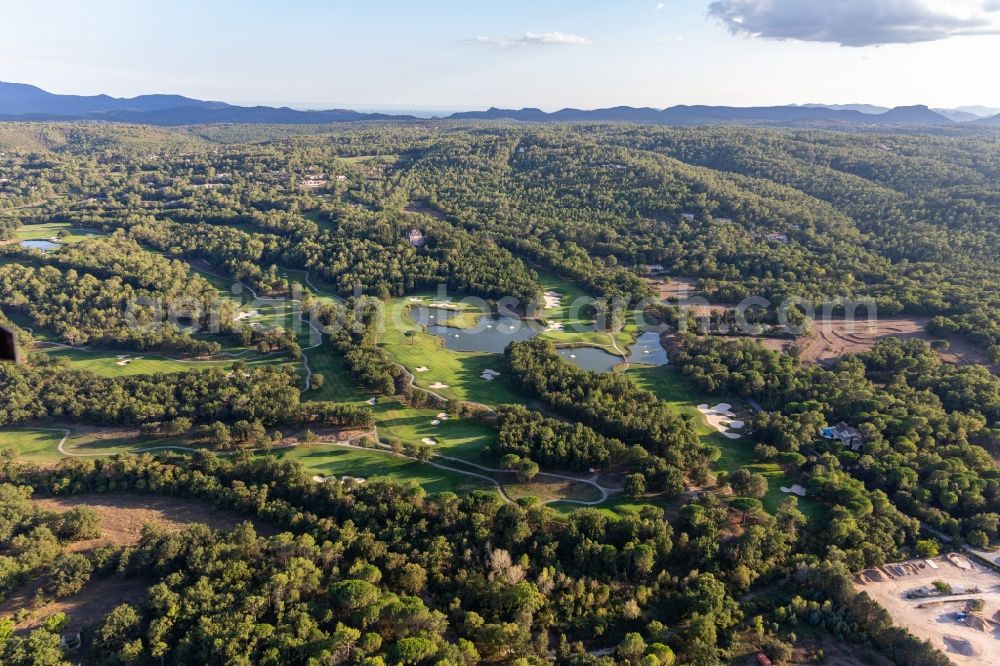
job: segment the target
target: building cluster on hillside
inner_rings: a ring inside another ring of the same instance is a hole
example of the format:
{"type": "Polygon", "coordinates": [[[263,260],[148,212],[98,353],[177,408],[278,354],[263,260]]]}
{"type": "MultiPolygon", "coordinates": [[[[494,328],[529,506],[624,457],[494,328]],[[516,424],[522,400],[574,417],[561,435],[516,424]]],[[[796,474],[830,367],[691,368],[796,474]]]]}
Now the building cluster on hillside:
{"type": "Polygon", "coordinates": [[[854,451],[860,450],[863,444],[863,438],[860,432],[855,428],[843,422],[841,422],[833,426],[824,427],[819,431],[823,438],[831,440],[839,440],[848,448],[854,451]]]}
{"type": "Polygon", "coordinates": [[[421,230],[417,229],[411,229],[407,235],[407,240],[415,247],[421,247],[424,245],[425,239],[423,234],[421,230]]]}

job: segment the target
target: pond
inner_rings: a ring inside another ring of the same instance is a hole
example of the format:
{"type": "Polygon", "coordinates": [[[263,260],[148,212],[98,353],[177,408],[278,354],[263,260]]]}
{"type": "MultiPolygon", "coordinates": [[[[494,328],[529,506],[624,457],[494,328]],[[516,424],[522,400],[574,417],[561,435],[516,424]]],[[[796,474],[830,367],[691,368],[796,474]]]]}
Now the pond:
{"type": "Polygon", "coordinates": [[[48,240],[43,240],[40,239],[36,240],[24,240],[20,242],[21,247],[32,248],[41,250],[44,252],[54,249],[58,249],[59,245],[48,240]]]}
{"type": "MultiPolygon", "coordinates": [[[[453,351],[470,352],[503,353],[509,342],[529,340],[543,330],[534,323],[513,318],[483,315],[475,327],[465,329],[439,324],[457,314],[454,310],[419,305],[409,308],[410,317],[429,333],[442,338],[445,347],[453,351]]],[[[558,349],[559,356],[582,369],[607,373],[623,361],[622,357],[599,348],[583,346],[558,349]]],[[[667,353],[660,343],[659,334],[653,331],[644,331],[629,348],[629,363],[650,365],[664,365],[667,361],[667,353]]]]}
{"type": "Polygon", "coordinates": [[[519,319],[484,315],[479,320],[477,325],[468,329],[464,329],[438,324],[439,320],[446,320],[455,313],[447,309],[431,308],[424,306],[417,306],[410,309],[410,315],[412,319],[423,326],[428,333],[441,337],[446,348],[456,351],[473,352],[502,353],[510,342],[527,340],[538,334],[538,329],[519,319]]]}
{"type": "Polygon", "coordinates": [[[655,331],[645,331],[640,334],[635,343],[629,347],[629,352],[628,361],[633,364],[640,364],[658,366],[666,364],[668,360],[667,350],[662,345],[660,341],[660,334],[655,331]]]}
{"type": "Polygon", "coordinates": [[[582,369],[600,372],[610,372],[618,364],[623,362],[622,357],[595,347],[577,347],[559,349],[558,354],[571,363],[582,369]]]}

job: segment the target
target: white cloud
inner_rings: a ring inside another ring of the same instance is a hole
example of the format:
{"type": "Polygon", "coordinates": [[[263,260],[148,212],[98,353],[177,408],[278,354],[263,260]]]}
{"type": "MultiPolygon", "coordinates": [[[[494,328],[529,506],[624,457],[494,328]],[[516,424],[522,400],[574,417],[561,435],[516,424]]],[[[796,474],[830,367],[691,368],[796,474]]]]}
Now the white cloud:
{"type": "Polygon", "coordinates": [[[660,2],[655,5],[653,12],[659,12],[665,9],[666,5],[664,2],[660,2]]]}
{"type": "Polygon", "coordinates": [[[590,40],[580,36],[555,31],[540,33],[527,32],[523,35],[514,37],[478,36],[471,41],[501,46],[541,45],[548,46],[580,46],[590,44],[590,40]]]}
{"type": "Polygon", "coordinates": [[[863,46],[934,41],[958,36],[1000,34],[1000,0],[714,0],[709,6],[709,14],[717,19],[733,33],[769,39],[826,42],[838,43],[843,46],[863,46]]]}

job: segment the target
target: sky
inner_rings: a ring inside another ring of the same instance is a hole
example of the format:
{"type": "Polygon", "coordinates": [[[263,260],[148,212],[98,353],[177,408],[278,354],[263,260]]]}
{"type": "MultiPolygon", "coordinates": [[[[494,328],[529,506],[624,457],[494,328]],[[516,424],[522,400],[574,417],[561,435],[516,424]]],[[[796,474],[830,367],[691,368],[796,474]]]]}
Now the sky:
{"type": "Polygon", "coordinates": [[[595,108],[619,105],[665,107],[678,104],[763,105],[798,103],[867,103],[888,106],[919,104],[948,108],[973,104],[1000,107],[1000,0],[502,0],[341,1],[175,0],[157,3],[109,0],[5,2],[0,27],[0,80],[35,84],[54,93],[126,95],[172,93],[242,104],[282,104],[300,108],[465,109],[490,107],[595,108]]]}

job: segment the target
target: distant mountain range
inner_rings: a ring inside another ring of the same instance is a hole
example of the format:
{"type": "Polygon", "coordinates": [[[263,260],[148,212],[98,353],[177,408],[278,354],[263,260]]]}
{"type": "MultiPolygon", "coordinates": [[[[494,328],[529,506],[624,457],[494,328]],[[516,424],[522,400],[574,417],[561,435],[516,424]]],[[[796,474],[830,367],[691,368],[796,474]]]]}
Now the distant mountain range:
{"type": "MultiPolygon", "coordinates": [[[[673,125],[728,124],[792,124],[822,121],[874,125],[942,126],[957,123],[1000,127],[1000,113],[987,117],[983,113],[997,110],[984,107],[933,110],[923,105],[888,108],[862,104],[830,105],[809,104],[784,106],[746,107],[683,105],[660,109],[623,106],[590,110],[567,108],[552,113],[533,108],[513,109],[490,108],[484,111],[458,112],[444,117],[450,120],[512,120],[530,122],[622,122],[673,125]]],[[[310,111],[265,106],[243,107],[216,101],[199,100],[177,95],[146,95],[130,98],[116,98],[105,95],[86,96],[53,94],[31,85],[0,82],[0,120],[101,120],[166,126],[216,123],[306,124],[372,120],[416,120],[415,116],[360,112],[344,109],[310,111]]]]}

